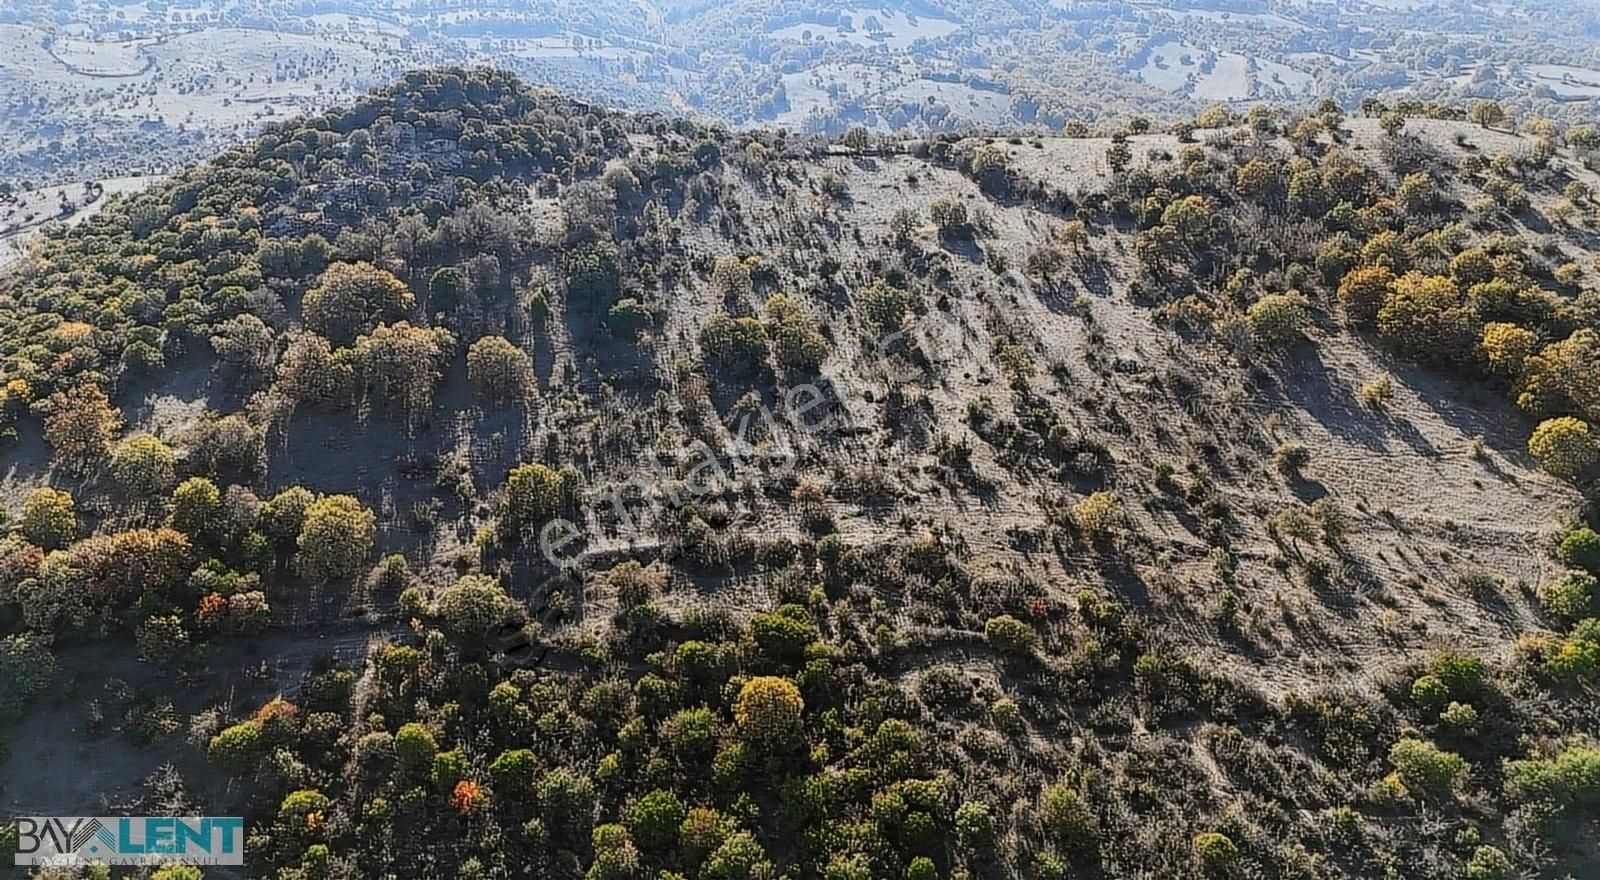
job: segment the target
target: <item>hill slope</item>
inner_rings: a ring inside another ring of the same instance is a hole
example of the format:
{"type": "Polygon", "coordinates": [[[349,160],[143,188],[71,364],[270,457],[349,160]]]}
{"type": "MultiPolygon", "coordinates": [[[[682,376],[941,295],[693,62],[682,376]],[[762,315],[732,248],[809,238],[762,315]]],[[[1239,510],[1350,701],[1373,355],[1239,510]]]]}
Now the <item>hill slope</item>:
{"type": "Polygon", "coordinates": [[[0,353],[10,442],[0,460],[13,531],[0,546],[9,687],[5,802],[13,811],[79,813],[95,805],[242,810],[252,825],[250,875],[632,876],[645,869],[691,876],[1457,876],[1502,865],[1552,877],[1592,861],[1596,706],[1595,537],[1582,527],[1597,418],[1594,179],[1548,132],[1522,136],[1443,120],[1209,115],[1192,137],[828,142],[710,130],[667,117],[608,113],[487,71],[418,72],[346,109],[291,123],[44,239],[0,280],[0,353]]]}

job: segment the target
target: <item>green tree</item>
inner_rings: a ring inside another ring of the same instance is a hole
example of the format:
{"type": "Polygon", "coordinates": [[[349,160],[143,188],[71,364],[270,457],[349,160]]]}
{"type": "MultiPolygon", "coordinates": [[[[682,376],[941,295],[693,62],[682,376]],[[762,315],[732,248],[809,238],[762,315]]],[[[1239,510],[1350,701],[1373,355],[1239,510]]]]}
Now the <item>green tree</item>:
{"type": "Polygon", "coordinates": [[[307,507],[302,526],[297,539],[298,553],[297,561],[300,571],[310,579],[325,581],[353,576],[361,570],[371,553],[376,533],[376,516],[356,499],[345,494],[321,497],[307,507]]]}
{"type": "Polygon", "coordinates": [[[687,817],[687,810],[674,792],[658,789],[645,794],[637,801],[629,812],[628,825],[636,842],[648,852],[667,852],[673,849],[677,843],[680,827],[687,817]]]}
{"type": "Polygon", "coordinates": [[[497,501],[496,510],[499,528],[504,538],[520,534],[529,529],[538,529],[560,513],[573,489],[562,474],[542,464],[531,463],[517,466],[510,471],[497,501]]]}
{"type": "Polygon", "coordinates": [[[34,544],[45,549],[55,549],[63,546],[72,540],[78,532],[79,523],[72,496],[65,491],[42,487],[33,491],[26,500],[20,525],[23,535],[34,544]]]}
{"type": "Polygon", "coordinates": [[[414,306],[414,296],[405,283],[391,273],[366,262],[330,264],[302,299],[302,318],[307,328],[337,343],[350,343],[358,335],[369,331],[379,323],[396,322],[408,316],[414,306]]]}
{"type": "Polygon", "coordinates": [[[470,346],[467,355],[468,378],[483,395],[500,400],[521,398],[533,385],[533,362],[526,353],[503,337],[491,335],[479,339],[470,346]]]}
{"type": "Polygon", "coordinates": [[[750,679],[742,686],[734,706],[735,720],[745,741],[765,747],[779,746],[794,742],[800,731],[804,702],[797,687],[788,679],[772,676],[759,676],[750,679]]]}
{"type": "Polygon", "coordinates": [[[170,521],[173,528],[193,539],[218,533],[222,503],[222,493],[213,481],[204,477],[191,477],[180,484],[172,492],[170,521]]]}
{"type": "Polygon", "coordinates": [[[172,449],[158,438],[148,434],[139,434],[122,441],[112,451],[110,466],[112,475],[121,488],[131,496],[141,499],[163,494],[170,490],[176,479],[176,456],[172,449]]]}

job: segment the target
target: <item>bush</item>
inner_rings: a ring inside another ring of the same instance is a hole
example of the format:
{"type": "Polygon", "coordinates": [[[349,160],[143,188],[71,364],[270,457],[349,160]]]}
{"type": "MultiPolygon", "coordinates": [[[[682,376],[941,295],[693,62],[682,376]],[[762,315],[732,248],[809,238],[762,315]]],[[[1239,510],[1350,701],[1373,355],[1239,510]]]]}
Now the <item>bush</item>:
{"type": "Polygon", "coordinates": [[[210,479],[203,477],[191,477],[179,485],[172,493],[170,522],[173,528],[193,539],[217,533],[220,519],[222,497],[219,489],[210,479]]]}
{"type": "Polygon", "coordinates": [[[517,466],[510,471],[497,504],[497,515],[502,536],[506,538],[520,534],[529,529],[537,530],[561,511],[571,489],[567,484],[562,474],[542,464],[534,463],[517,466]]]}
{"type": "Polygon", "coordinates": [[[211,738],[208,748],[208,760],[231,770],[242,772],[251,769],[259,757],[262,747],[262,733],[260,724],[253,721],[248,721],[226,728],[211,738]]]}
{"type": "Polygon", "coordinates": [[[987,620],[984,628],[985,640],[992,647],[1001,652],[1024,656],[1031,655],[1039,643],[1039,635],[1029,624],[1008,615],[1000,615],[987,620]]]}
{"type": "Polygon", "coordinates": [[[523,748],[503,751],[490,765],[489,772],[495,786],[496,793],[504,797],[520,798],[531,795],[536,789],[539,760],[532,750],[523,748]]]}
{"type": "Polygon", "coordinates": [[[1094,846],[1096,834],[1096,824],[1094,816],[1079,793],[1064,783],[1058,783],[1045,789],[1040,800],[1040,819],[1046,831],[1061,848],[1088,851],[1094,846]]]}
{"type": "Polygon", "coordinates": [[[1521,375],[1527,361],[1537,350],[1537,336],[1530,330],[1512,323],[1495,322],[1484,325],[1480,341],[1480,346],[1485,360],[1496,373],[1513,378],[1521,375]]]}
{"type": "Polygon", "coordinates": [[[817,328],[815,323],[794,298],[781,294],[768,297],[765,304],[766,320],[764,324],[767,335],[772,341],[773,352],[781,365],[790,370],[814,371],[828,354],[828,343],[817,328]]]}
{"type": "Polygon", "coordinates": [[[104,456],[122,423],[120,412],[111,406],[108,398],[99,386],[87,383],[57,393],[35,405],[42,415],[44,434],[53,449],[55,460],[76,473],[82,473],[104,456]]]}
{"type": "Polygon", "coordinates": [[[532,386],[533,364],[528,355],[503,337],[497,336],[486,336],[471,344],[467,354],[467,367],[469,380],[480,392],[494,399],[512,399],[520,397],[532,386]]]}
{"type": "Polygon", "coordinates": [[[989,806],[979,801],[965,801],[957,809],[954,815],[955,830],[958,840],[970,851],[976,853],[984,852],[992,848],[996,841],[996,830],[994,820],[989,806]]]}
{"type": "Polygon", "coordinates": [[[764,849],[749,832],[740,831],[730,835],[707,857],[699,875],[702,880],[761,880],[775,875],[774,867],[767,857],[764,849]]]}
{"type": "Polygon", "coordinates": [[[297,561],[300,571],[312,579],[324,581],[353,576],[361,571],[371,553],[376,533],[376,516],[353,497],[345,495],[321,497],[306,508],[304,520],[297,541],[299,550],[297,561]]]}
{"type": "Polygon", "coordinates": [[[687,817],[686,809],[675,793],[663,790],[654,790],[642,796],[629,812],[628,826],[639,845],[649,852],[668,852],[677,844],[680,827],[687,817]]]}
{"type": "Polygon", "coordinates": [[[136,642],[138,657],[146,662],[159,663],[165,662],[175,657],[187,647],[189,638],[180,617],[169,615],[149,617],[136,628],[136,642]]]}
{"type": "Polygon", "coordinates": [[[1594,574],[1600,575],[1600,534],[1585,526],[1573,529],[1563,536],[1558,548],[1558,557],[1567,565],[1582,569],[1594,574]]]}
{"type": "Polygon", "coordinates": [[[402,768],[410,773],[419,774],[431,770],[438,751],[437,743],[432,733],[422,725],[414,722],[402,725],[394,735],[393,744],[396,756],[402,768]]]}
{"type": "Polygon", "coordinates": [[[1593,433],[1587,423],[1573,417],[1558,417],[1541,422],[1535,429],[1529,441],[1529,452],[1544,470],[1561,479],[1575,479],[1595,464],[1600,455],[1593,433]]]}
{"type": "Polygon", "coordinates": [[[1377,315],[1379,335],[1400,351],[1420,361],[1441,364],[1457,364],[1465,361],[1476,351],[1482,330],[1476,312],[1450,278],[1410,272],[1396,280],[1377,315]]]}
{"type": "Polygon", "coordinates": [[[1122,524],[1123,516],[1120,499],[1114,492],[1099,490],[1078,501],[1073,508],[1072,519],[1079,531],[1088,539],[1092,541],[1101,540],[1122,524]]]}
{"type": "Polygon", "coordinates": [[[764,655],[776,661],[792,663],[802,659],[806,648],[817,636],[817,631],[806,608],[795,605],[784,605],[772,614],[759,614],[752,618],[750,628],[752,637],[764,655]]]}
{"type": "Polygon", "coordinates": [[[1226,835],[1219,832],[1204,832],[1194,836],[1192,843],[1193,852],[1203,871],[1213,874],[1226,874],[1232,872],[1237,866],[1240,855],[1237,845],[1226,835]]]}
{"type": "Polygon", "coordinates": [[[1349,271],[1340,282],[1337,292],[1337,296],[1349,319],[1358,325],[1369,326],[1376,322],[1379,312],[1395,281],[1394,273],[1383,266],[1362,266],[1349,271]]]}
{"type": "Polygon", "coordinates": [[[1285,348],[1300,338],[1308,317],[1303,300],[1298,296],[1286,294],[1265,294],[1249,307],[1246,313],[1246,321],[1254,338],[1258,343],[1270,348],[1285,348]]]}
{"type": "Polygon", "coordinates": [[[26,500],[20,525],[23,534],[30,542],[44,549],[56,549],[70,542],[78,532],[79,525],[72,496],[66,492],[45,487],[34,490],[26,500]]]}
{"type": "Polygon", "coordinates": [[[734,706],[734,717],[745,742],[762,747],[780,746],[792,743],[800,733],[804,702],[796,685],[787,679],[774,676],[760,676],[749,679],[741,688],[734,706]]]}
{"type": "Polygon", "coordinates": [[[521,617],[521,606],[507,594],[497,581],[485,575],[466,575],[441,592],[434,605],[434,613],[440,618],[447,633],[458,640],[475,645],[505,625],[517,623],[521,617]]]}
{"type": "Polygon", "coordinates": [[[8,716],[20,709],[26,702],[43,691],[55,672],[55,659],[44,641],[29,632],[6,636],[0,640],[0,717],[8,716]]]}
{"type": "Polygon", "coordinates": [[[313,493],[301,486],[292,486],[277,493],[262,506],[258,521],[259,527],[264,534],[281,544],[286,544],[298,538],[304,523],[306,512],[317,499],[313,493]]]}
{"type": "Polygon", "coordinates": [[[1474,850],[1465,867],[1465,880],[1504,880],[1512,875],[1514,866],[1509,856],[1495,846],[1481,845],[1474,850]]]}
{"type": "Polygon", "coordinates": [[[903,323],[909,304],[909,297],[903,289],[889,284],[877,278],[857,292],[857,300],[860,312],[873,327],[881,332],[896,331],[903,323]]]}
{"type": "Polygon", "coordinates": [[[116,446],[111,455],[110,468],[113,478],[124,491],[134,498],[143,499],[163,494],[170,490],[176,479],[175,465],[176,457],[172,449],[158,438],[148,434],[139,434],[123,441],[116,446]]]}
{"type": "Polygon", "coordinates": [[[1542,585],[1539,590],[1539,597],[1546,612],[1556,619],[1569,622],[1589,616],[1594,606],[1596,591],[1596,578],[1585,573],[1569,573],[1560,580],[1542,585]]]}
{"type": "Polygon", "coordinates": [[[1591,810],[1600,806],[1600,748],[1576,744],[1568,746],[1553,757],[1506,761],[1504,780],[1505,791],[1514,803],[1544,802],[1563,810],[1591,810]]]}
{"type": "Polygon", "coordinates": [[[1391,746],[1389,758],[1399,781],[1412,794],[1420,797],[1444,795],[1450,792],[1465,769],[1465,762],[1459,755],[1439,749],[1433,742],[1406,737],[1391,746]]]}

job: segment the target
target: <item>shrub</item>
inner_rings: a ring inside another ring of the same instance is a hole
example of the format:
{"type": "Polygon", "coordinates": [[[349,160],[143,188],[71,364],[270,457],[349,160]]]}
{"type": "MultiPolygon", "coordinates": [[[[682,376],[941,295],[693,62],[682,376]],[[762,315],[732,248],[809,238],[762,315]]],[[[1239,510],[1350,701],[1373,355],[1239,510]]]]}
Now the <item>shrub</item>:
{"type": "Polygon", "coordinates": [[[1450,278],[1410,272],[1395,281],[1377,316],[1379,335],[1400,351],[1421,361],[1442,364],[1462,363],[1476,350],[1481,334],[1477,313],[1450,278]]]}
{"type": "Polygon", "coordinates": [[[959,237],[970,234],[971,229],[968,209],[965,204],[954,200],[940,198],[932,201],[929,206],[930,219],[936,226],[942,236],[959,237]]]}
{"type": "Polygon", "coordinates": [[[817,368],[828,353],[828,343],[817,328],[814,321],[793,298],[781,293],[768,298],[765,304],[766,319],[764,325],[767,335],[772,341],[773,352],[781,365],[790,370],[811,371],[817,368]]]}
{"type": "Polygon", "coordinates": [[[1302,299],[1296,295],[1282,294],[1265,294],[1249,307],[1246,313],[1246,321],[1256,342],[1270,348],[1281,348],[1289,346],[1300,337],[1308,316],[1302,299]]]}
{"type": "Polygon", "coordinates": [[[84,384],[55,394],[35,406],[42,410],[44,434],[54,451],[54,459],[70,470],[81,473],[104,456],[122,422],[120,411],[112,407],[104,391],[95,384],[84,384]]]}
{"type": "Polygon", "coordinates": [[[1553,757],[1506,761],[1503,785],[1506,793],[1515,804],[1542,801],[1563,810],[1592,809],[1600,805],[1600,748],[1575,744],[1566,747],[1553,757]]]}
{"type": "Polygon", "coordinates": [[[534,463],[521,465],[511,470],[498,500],[497,513],[501,534],[507,537],[517,535],[528,529],[538,529],[561,511],[570,490],[562,474],[542,464],[534,463]]]}
{"type": "Polygon", "coordinates": [[[533,363],[526,353],[501,336],[486,336],[471,344],[467,354],[467,367],[469,380],[480,392],[494,399],[512,399],[520,397],[532,386],[533,363]]]}
{"type": "Polygon", "coordinates": [[[774,875],[774,867],[759,842],[749,832],[741,831],[729,835],[706,859],[699,876],[704,880],[760,880],[774,875]]]}
{"type": "Polygon", "coordinates": [[[29,700],[44,690],[55,672],[55,660],[47,646],[39,637],[29,633],[19,633],[0,638],[0,717],[8,716],[18,710],[29,700]]]}
{"type": "Polygon", "coordinates": [[[993,847],[996,841],[995,823],[990,808],[980,801],[965,801],[957,809],[954,815],[954,821],[956,834],[961,843],[972,852],[984,852],[993,847]]]}
{"type": "Polygon", "coordinates": [[[432,733],[423,725],[413,722],[401,726],[394,735],[393,744],[396,756],[402,768],[410,773],[422,773],[431,770],[438,751],[437,743],[432,733]]]}
{"type": "Polygon", "coordinates": [[[1123,516],[1120,498],[1113,492],[1101,490],[1090,494],[1077,502],[1074,506],[1072,514],[1073,523],[1082,534],[1091,541],[1101,540],[1122,524],[1123,516]]]}
{"type": "Polygon", "coordinates": [[[987,620],[984,628],[985,640],[994,648],[1005,653],[1027,656],[1032,654],[1039,642],[1038,633],[1028,624],[1008,615],[1000,615],[987,620]]]}
{"type": "Polygon", "coordinates": [[[1584,525],[1567,532],[1562,538],[1558,548],[1558,556],[1565,564],[1586,570],[1593,574],[1600,574],[1600,535],[1584,525]]]}
{"type": "Polygon", "coordinates": [[[1394,768],[1399,781],[1408,791],[1417,796],[1435,796],[1450,793],[1465,768],[1465,762],[1459,755],[1439,749],[1434,743],[1404,736],[1391,747],[1389,759],[1394,768]]]}
{"type": "Polygon", "coordinates": [[[1546,612],[1556,619],[1570,622],[1589,616],[1594,606],[1596,591],[1596,580],[1593,576],[1582,573],[1569,573],[1560,580],[1544,584],[1539,590],[1539,597],[1546,612]]]}
{"type": "Polygon", "coordinates": [[[1485,360],[1495,372],[1508,377],[1515,377],[1521,374],[1526,362],[1537,350],[1537,337],[1532,331],[1512,323],[1495,322],[1484,325],[1480,341],[1480,346],[1485,360]]]}
{"type": "Polygon", "coordinates": [[[362,569],[371,552],[376,533],[376,516],[352,496],[343,495],[321,497],[306,508],[304,520],[297,541],[299,550],[297,561],[301,572],[312,579],[324,581],[353,576],[362,569]]]}
{"type": "Polygon", "coordinates": [[[1363,404],[1371,409],[1380,410],[1387,408],[1394,395],[1394,389],[1393,376],[1386,371],[1379,374],[1371,380],[1360,387],[1358,391],[1358,397],[1363,404]]]}
{"type": "Polygon", "coordinates": [[[856,293],[861,314],[879,331],[892,331],[898,329],[902,324],[909,305],[909,297],[903,289],[889,284],[880,279],[875,279],[856,293]]]}
{"type": "Polygon", "coordinates": [[[22,533],[30,542],[44,549],[56,549],[70,542],[77,533],[79,525],[72,496],[64,491],[43,487],[31,492],[25,503],[21,524],[22,533]]]}
{"type": "Polygon", "coordinates": [[[773,676],[759,676],[749,679],[741,688],[734,706],[735,720],[744,739],[748,743],[765,747],[792,743],[800,731],[804,704],[797,686],[787,679],[773,676]]]}
{"type": "Polygon", "coordinates": [[[750,634],[764,655],[779,662],[794,662],[802,659],[806,647],[816,639],[817,631],[806,608],[795,605],[784,605],[772,614],[759,614],[751,619],[750,634]]]}
{"type": "Polygon", "coordinates": [[[767,332],[759,321],[750,317],[734,318],[724,313],[718,313],[710,318],[702,329],[699,338],[701,347],[708,357],[723,368],[743,371],[753,369],[766,359],[768,348],[767,332]]]}
{"type": "Polygon", "coordinates": [[[136,628],[136,642],[138,657],[146,662],[159,663],[172,659],[187,647],[189,639],[181,618],[171,615],[161,615],[148,618],[136,628]]]}
{"type": "Polygon", "coordinates": [[[448,635],[470,644],[477,644],[503,626],[521,620],[521,606],[508,596],[497,581],[485,575],[467,575],[459,579],[451,586],[443,590],[434,604],[434,612],[441,620],[448,635]]]}
{"type": "Polygon", "coordinates": [[[1204,832],[1194,836],[1192,843],[1193,852],[1203,871],[1213,874],[1226,874],[1232,872],[1237,866],[1240,855],[1237,845],[1226,835],[1219,832],[1204,832]]]}
{"type": "Polygon", "coordinates": [[[680,827],[687,817],[685,807],[676,795],[670,791],[654,790],[642,796],[629,812],[628,825],[635,839],[646,851],[657,852],[669,851],[677,842],[680,827]]]}
{"type": "Polygon", "coordinates": [[[532,750],[523,748],[503,751],[490,765],[489,770],[497,794],[506,797],[522,797],[530,795],[535,791],[539,766],[539,760],[532,750]]]}
{"type": "Polygon", "coordinates": [[[215,483],[204,477],[191,477],[179,485],[172,493],[170,522],[173,528],[193,539],[218,532],[221,509],[221,493],[215,483]]]}
{"type": "Polygon", "coordinates": [[[1465,867],[1465,880],[1504,880],[1512,875],[1514,866],[1510,858],[1501,850],[1491,845],[1481,845],[1475,848],[1465,867]]]}
{"type": "Polygon", "coordinates": [[[259,515],[258,524],[262,532],[279,543],[286,544],[298,538],[304,523],[306,512],[317,499],[313,493],[301,486],[292,486],[279,492],[264,504],[259,515]]]}
{"type": "Polygon", "coordinates": [[[248,721],[226,728],[211,738],[208,748],[208,760],[234,771],[245,771],[251,768],[259,757],[262,746],[262,733],[260,724],[253,721],[248,721]]]}
{"type": "Polygon", "coordinates": [[[1535,429],[1529,441],[1529,452],[1544,470],[1561,479],[1574,479],[1595,464],[1600,455],[1593,433],[1587,423],[1572,417],[1560,417],[1542,421],[1535,429]]]}
{"type": "Polygon", "coordinates": [[[1356,324],[1366,326],[1374,324],[1377,320],[1379,312],[1395,281],[1395,276],[1391,270],[1382,266],[1362,266],[1349,271],[1340,282],[1337,292],[1337,296],[1349,319],[1356,324]]]}
{"type": "Polygon", "coordinates": [[[918,856],[909,863],[906,871],[905,880],[938,880],[937,868],[933,860],[925,856],[918,856]]]}
{"type": "Polygon", "coordinates": [[[116,446],[111,455],[110,468],[113,478],[125,492],[136,498],[142,499],[162,494],[170,490],[176,479],[175,465],[176,457],[172,449],[158,438],[148,434],[139,434],[123,441],[116,446]]]}
{"type": "Polygon", "coordinates": [[[1047,833],[1063,848],[1075,850],[1088,850],[1093,847],[1096,835],[1095,817],[1076,790],[1063,783],[1058,783],[1045,789],[1040,800],[1040,819],[1047,833]]]}
{"type": "Polygon", "coordinates": [[[1285,477],[1298,478],[1310,459],[1310,451],[1302,444],[1290,442],[1283,442],[1276,447],[1273,453],[1272,458],[1275,469],[1285,477]]]}

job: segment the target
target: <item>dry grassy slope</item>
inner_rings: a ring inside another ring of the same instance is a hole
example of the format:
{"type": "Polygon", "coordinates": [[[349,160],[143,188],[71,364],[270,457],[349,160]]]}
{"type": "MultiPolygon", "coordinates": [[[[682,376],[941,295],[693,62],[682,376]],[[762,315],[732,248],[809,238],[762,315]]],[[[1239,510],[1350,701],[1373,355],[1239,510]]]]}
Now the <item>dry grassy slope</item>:
{"type": "MultiPolygon", "coordinates": [[[[789,204],[730,170],[723,181],[751,227],[749,241],[731,243],[714,229],[686,229],[691,252],[783,254],[781,288],[805,289],[824,253],[841,262],[843,279],[869,275],[895,210],[951,197],[991,211],[994,231],[968,253],[948,253],[927,227],[918,242],[949,275],[914,280],[926,311],[913,322],[946,342],[916,386],[926,398],[928,415],[921,428],[890,424],[883,401],[889,389],[870,334],[848,308],[808,300],[836,342],[823,372],[851,400],[869,435],[818,439],[801,473],[839,488],[863,467],[882,467],[904,493],[894,511],[834,501],[840,531],[852,543],[890,542],[923,525],[948,524],[965,536],[979,570],[1031,572],[1064,603],[1081,587],[1100,584],[1152,609],[1174,639],[1272,691],[1374,676],[1432,647],[1448,644],[1494,654],[1535,623],[1531,590],[1550,570],[1544,541],[1578,501],[1575,492],[1533,469],[1522,449],[1527,428],[1496,393],[1410,368],[1336,326],[1321,327],[1314,340],[1277,367],[1277,389],[1258,390],[1242,366],[1209,345],[1184,342],[1128,297],[1133,234],[1105,231],[1091,247],[1109,285],[1086,284],[1083,271],[1047,286],[1013,271],[996,276],[983,255],[999,252],[1016,268],[1032,246],[1045,240],[1055,220],[1034,208],[993,203],[967,178],[906,156],[793,168],[807,183],[797,211],[815,234],[799,240],[789,204]],[[1017,474],[965,422],[968,404],[986,397],[1000,417],[1011,417],[1014,393],[994,357],[997,329],[1003,327],[1028,342],[1037,367],[1029,385],[1075,433],[1107,445],[1114,461],[1109,484],[1129,502],[1132,524],[1123,541],[1137,578],[1103,577],[1094,558],[1014,550],[1010,534],[1047,528],[1041,496],[1071,494],[1058,481],[1017,474]],[[1217,447],[1210,473],[1239,520],[1235,546],[1246,644],[1224,644],[1196,618],[1211,613],[1222,588],[1203,539],[1172,514],[1149,505],[1152,465],[1202,460],[1207,443],[1217,447]],[[1325,494],[1347,514],[1351,530],[1331,587],[1309,588],[1264,527],[1269,513],[1325,494]],[[983,498],[934,479],[933,437],[940,433],[972,443],[974,468],[997,489],[983,498]],[[1304,480],[1291,482],[1273,472],[1266,459],[1279,441],[1300,442],[1313,452],[1304,480]],[[1398,379],[1394,403],[1385,414],[1360,406],[1355,389],[1385,370],[1398,379]],[[1199,379],[1203,398],[1192,412],[1153,380],[1177,372],[1199,379]],[[846,179],[852,197],[836,206],[815,191],[826,169],[846,179]],[[1488,572],[1503,581],[1498,596],[1475,595],[1460,581],[1471,572],[1488,572]],[[1479,434],[1489,453],[1481,462],[1468,452],[1479,434]],[[1092,322],[1071,304],[1086,293],[1092,322]],[[957,302],[948,312],[933,304],[942,293],[957,302]]],[[[1051,139],[1007,147],[1020,171],[1070,191],[1092,190],[1106,181],[1103,141],[1051,139]]],[[[719,299],[706,285],[674,293],[657,365],[666,374],[719,299]]],[[[1417,121],[1415,131],[1443,151],[1460,130],[1488,152],[1527,146],[1514,136],[1459,125],[1417,121]]],[[[752,512],[763,534],[796,530],[775,507],[752,512]]],[[[1155,146],[1177,154],[1173,137],[1133,138],[1137,163],[1155,146]]],[[[1355,119],[1352,141],[1369,149],[1379,135],[1374,125],[1355,119]]]]}

